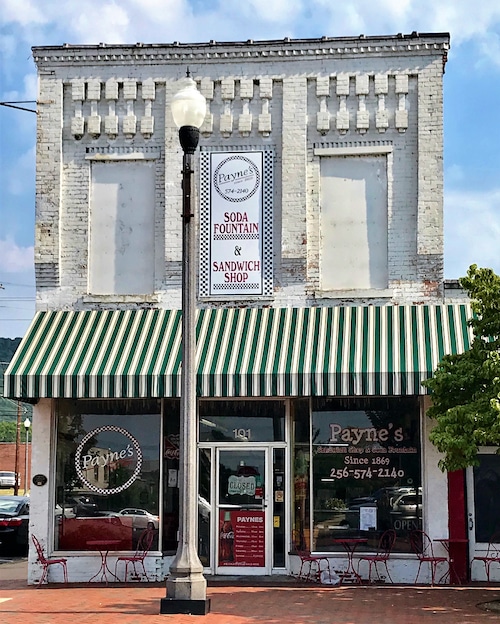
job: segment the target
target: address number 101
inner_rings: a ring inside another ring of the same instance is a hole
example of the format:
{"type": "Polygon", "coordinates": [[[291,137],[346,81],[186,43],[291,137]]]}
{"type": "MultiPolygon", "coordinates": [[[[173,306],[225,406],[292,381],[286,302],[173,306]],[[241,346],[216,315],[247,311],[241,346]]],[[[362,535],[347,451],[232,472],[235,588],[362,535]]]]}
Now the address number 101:
{"type": "Polygon", "coordinates": [[[250,440],[251,438],[251,429],[237,428],[236,428],[232,430],[235,439],[250,440]]]}

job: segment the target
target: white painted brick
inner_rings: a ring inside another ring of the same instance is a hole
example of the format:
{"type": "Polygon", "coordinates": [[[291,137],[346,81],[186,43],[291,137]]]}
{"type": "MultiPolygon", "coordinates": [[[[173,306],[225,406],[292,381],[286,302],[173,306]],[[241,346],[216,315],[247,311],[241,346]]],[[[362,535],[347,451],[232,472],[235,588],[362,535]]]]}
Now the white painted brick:
{"type": "Polygon", "coordinates": [[[76,79],[71,81],[72,87],[72,100],[78,100],[83,101],[85,98],[85,84],[84,80],[76,80],[76,79]]]}
{"type": "Polygon", "coordinates": [[[408,75],[403,74],[400,74],[396,75],[396,87],[395,89],[396,93],[408,93],[408,75]]]}
{"type": "Polygon", "coordinates": [[[136,131],[137,119],[135,115],[128,115],[123,118],[123,133],[125,134],[132,135],[136,133],[136,131]]]}
{"type": "Polygon", "coordinates": [[[318,97],[325,96],[330,96],[330,76],[319,76],[316,80],[316,94],[318,97]]]}
{"type": "Polygon", "coordinates": [[[214,83],[212,79],[206,78],[202,78],[199,89],[204,96],[207,100],[212,100],[214,96],[214,83]]]}
{"type": "Polygon", "coordinates": [[[141,133],[144,135],[152,135],[154,131],[154,118],[152,117],[147,117],[145,116],[141,118],[141,133]]]}
{"type": "Polygon", "coordinates": [[[93,79],[88,81],[87,86],[87,99],[96,101],[100,100],[101,96],[101,81],[97,79],[93,79]]]}
{"type": "Polygon", "coordinates": [[[388,74],[376,74],[374,78],[374,88],[375,94],[388,94],[388,74]]]}
{"type": "Polygon", "coordinates": [[[118,133],[118,118],[115,114],[111,116],[106,116],[105,119],[105,133],[111,135],[117,135],[118,133]]]}
{"type": "Polygon", "coordinates": [[[253,93],[254,89],[253,79],[240,79],[240,97],[243,99],[249,99],[253,97],[253,93]]]}
{"type": "Polygon", "coordinates": [[[369,95],[369,76],[366,74],[362,74],[360,75],[356,75],[356,95],[369,95]]]}
{"type": "Polygon", "coordinates": [[[126,79],[123,84],[124,100],[135,100],[137,97],[137,80],[126,79]]]}
{"type": "Polygon", "coordinates": [[[269,99],[273,97],[273,83],[271,78],[267,77],[261,77],[259,80],[259,94],[261,98],[267,98],[269,99]]]}
{"type": "Polygon", "coordinates": [[[105,98],[108,100],[118,100],[118,82],[115,78],[111,78],[106,81],[105,86],[105,98]]]}
{"type": "Polygon", "coordinates": [[[349,95],[350,87],[350,76],[347,74],[338,74],[336,77],[336,94],[340,96],[341,95],[349,95]]]}
{"type": "MultiPolygon", "coordinates": [[[[442,54],[430,50],[428,56],[395,53],[336,57],[327,67],[331,77],[325,76],[326,59],[265,57],[258,60],[205,58],[194,70],[210,108],[202,128],[201,146],[216,149],[257,149],[265,144],[275,147],[274,188],[275,293],[271,305],[282,306],[354,303],[344,299],[315,299],[320,267],[317,251],[320,234],[317,224],[319,189],[319,159],[313,155],[314,144],[390,141],[393,151],[392,205],[389,216],[389,287],[393,293],[390,300],[373,298],[355,299],[355,303],[439,301],[438,289],[429,288],[424,281],[439,283],[442,278],[443,237],[442,208],[442,54]],[[350,94],[349,76],[355,77],[356,94],[366,96],[366,111],[358,111],[358,98],[350,94]],[[372,75],[375,94],[385,96],[385,110],[378,111],[378,100],[365,91],[372,75]],[[375,120],[362,136],[358,133],[361,112],[375,120]],[[328,83],[328,113],[320,111],[319,97],[326,96],[328,83]],[[249,99],[248,117],[242,115],[242,95],[249,99]],[[406,98],[406,111],[399,110],[399,94],[406,98]],[[337,110],[341,98],[345,98],[346,111],[337,110]],[[269,99],[269,111],[263,112],[263,99],[269,99]],[[237,123],[237,130],[251,133],[247,138],[233,130],[237,123]],[[230,105],[230,113],[224,111],[223,99],[230,105]],[[241,84],[235,92],[235,80],[241,84]]],[[[81,306],[87,291],[89,179],[90,166],[85,149],[93,146],[121,148],[157,146],[161,157],[156,166],[156,224],[155,247],[158,251],[155,280],[159,306],[180,307],[181,229],[180,213],[181,151],[168,107],[184,62],[137,63],[125,69],[119,62],[64,64],[48,61],[40,64],[56,73],[40,76],[40,100],[54,103],[43,107],[39,116],[40,129],[37,156],[36,220],[37,232],[35,251],[36,260],[59,263],[60,285],[38,292],[38,305],[48,307],[81,306]],[[123,84],[116,107],[119,135],[110,143],[107,99],[115,99],[115,84],[123,84]],[[89,106],[93,98],[99,108],[93,122],[89,106]],[[144,114],[144,98],[152,103],[151,118],[144,114]],[[92,140],[85,122],[99,125],[92,140]],[[77,104],[82,101],[82,118],[74,117],[77,104]],[[137,99],[137,83],[141,84],[141,98],[137,99]],[[132,113],[125,105],[132,100],[132,113]],[[99,119],[105,122],[102,134],[99,119]],[[67,96],[62,99],[63,83],[67,96]]],[[[259,300],[249,299],[241,304],[260,305],[259,300]]],[[[120,307],[120,300],[108,304],[120,307]]]]}
{"type": "Polygon", "coordinates": [[[228,78],[224,78],[221,82],[221,96],[223,100],[233,100],[235,96],[235,80],[228,78]]]}

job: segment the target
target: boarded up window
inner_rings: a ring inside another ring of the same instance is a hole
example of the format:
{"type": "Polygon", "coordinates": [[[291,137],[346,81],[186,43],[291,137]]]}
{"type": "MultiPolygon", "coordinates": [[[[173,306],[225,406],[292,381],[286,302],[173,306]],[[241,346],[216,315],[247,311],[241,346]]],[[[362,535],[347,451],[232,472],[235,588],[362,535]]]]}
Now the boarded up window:
{"type": "Polygon", "coordinates": [[[90,211],[89,288],[90,294],[103,295],[135,295],[152,293],[154,288],[154,196],[155,188],[154,163],[145,162],[93,162],[92,167],[92,177],[90,211]]]}
{"type": "Polygon", "coordinates": [[[387,204],[387,166],[385,157],[327,157],[321,159],[321,195],[320,242],[321,290],[370,289],[385,289],[388,284],[388,227],[387,204]]]}

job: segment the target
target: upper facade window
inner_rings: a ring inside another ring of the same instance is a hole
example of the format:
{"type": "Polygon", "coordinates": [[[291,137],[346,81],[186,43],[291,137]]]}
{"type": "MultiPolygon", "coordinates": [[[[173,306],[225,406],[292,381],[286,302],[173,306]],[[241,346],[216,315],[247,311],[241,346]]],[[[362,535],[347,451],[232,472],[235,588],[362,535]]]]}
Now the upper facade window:
{"type": "Polygon", "coordinates": [[[154,281],[155,170],[152,162],[118,162],[92,162],[91,169],[89,260],[89,294],[94,295],[140,295],[153,293],[154,281]]]}
{"type": "Polygon", "coordinates": [[[387,206],[387,177],[386,158],[382,156],[367,156],[363,157],[329,157],[321,159],[321,206],[320,229],[321,290],[374,289],[385,289],[388,285],[388,229],[387,206]]]}

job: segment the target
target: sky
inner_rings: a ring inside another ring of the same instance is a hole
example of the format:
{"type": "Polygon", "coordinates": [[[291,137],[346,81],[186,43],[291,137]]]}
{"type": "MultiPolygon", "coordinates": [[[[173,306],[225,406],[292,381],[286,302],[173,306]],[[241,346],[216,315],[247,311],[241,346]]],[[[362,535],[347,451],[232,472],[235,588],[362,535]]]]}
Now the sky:
{"type": "MultiPolygon", "coordinates": [[[[44,45],[116,43],[153,43],[263,40],[268,39],[376,35],[418,32],[450,32],[451,47],[444,79],[445,279],[456,279],[464,275],[471,264],[491,268],[500,275],[500,138],[499,121],[500,81],[500,0],[84,0],[0,0],[0,102],[36,101],[36,71],[30,47],[44,45]]],[[[24,335],[34,314],[35,298],[33,245],[34,231],[36,114],[0,105],[0,337],[15,337],[24,335]]],[[[18,105],[36,109],[35,102],[18,105]]]]}

